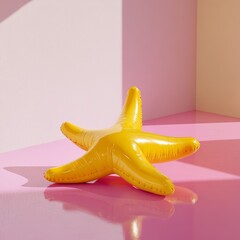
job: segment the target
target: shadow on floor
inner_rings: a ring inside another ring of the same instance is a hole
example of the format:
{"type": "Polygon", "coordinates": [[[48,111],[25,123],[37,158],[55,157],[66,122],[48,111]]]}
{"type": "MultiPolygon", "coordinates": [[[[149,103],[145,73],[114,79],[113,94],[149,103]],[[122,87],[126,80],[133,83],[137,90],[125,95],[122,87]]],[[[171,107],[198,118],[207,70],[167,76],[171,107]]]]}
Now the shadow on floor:
{"type": "Polygon", "coordinates": [[[4,169],[12,173],[22,176],[27,179],[28,179],[28,182],[23,185],[23,187],[46,187],[50,185],[51,183],[47,181],[44,177],[44,172],[51,166],[17,166],[15,167],[5,167],[4,169]]]}

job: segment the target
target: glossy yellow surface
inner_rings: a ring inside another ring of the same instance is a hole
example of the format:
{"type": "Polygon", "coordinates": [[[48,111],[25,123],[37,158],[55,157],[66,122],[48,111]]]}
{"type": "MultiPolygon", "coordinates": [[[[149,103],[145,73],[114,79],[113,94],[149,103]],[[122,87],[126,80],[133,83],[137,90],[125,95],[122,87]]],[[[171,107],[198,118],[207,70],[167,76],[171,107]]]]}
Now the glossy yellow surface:
{"type": "Polygon", "coordinates": [[[117,174],[123,178],[132,185],[142,190],[160,195],[168,195],[174,192],[174,186],[170,179],[159,172],[151,163],[159,163],[167,161],[179,159],[194,153],[200,146],[199,142],[194,138],[188,137],[184,138],[168,137],[142,131],[142,111],[141,94],[137,87],[130,88],[121,114],[115,125],[105,130],[88,130],[80,128],[70,123],[66,122],[62,124],[61,129],[64,135],[81,148],[87,151],[85,155],[74,161],[62,166],[49,169],[45,174],[45,178],[52,182],[61,183],[82,183],[94,180],[113,173],[117,174]]]}

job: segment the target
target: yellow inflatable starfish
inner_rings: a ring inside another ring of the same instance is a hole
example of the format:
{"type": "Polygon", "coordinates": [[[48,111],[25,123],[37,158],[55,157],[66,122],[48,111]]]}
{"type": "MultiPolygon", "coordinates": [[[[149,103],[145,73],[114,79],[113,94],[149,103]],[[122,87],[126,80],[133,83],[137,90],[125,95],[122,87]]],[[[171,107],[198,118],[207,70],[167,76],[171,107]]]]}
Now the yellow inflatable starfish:
{"type": "Polygon", "coordinates": [[[200,146],[199,142],[194,138],[180,138],[163,136],[142,131],[142,111],[141,94],[137,87],[130,88],[121,114],[118,120],[114,126],[104,130],[88,130],[80,128],[70,123],[66,122],[62,124],[61,129],[64,135],[81,148],[88,152],[78,159],[65,165],[49,169],[45,173],[45,178],[50,181],[58,183],[82,183],[92,181],[113,173],[120,176],[132,185],[142,190],[160,195],[168,195],[174,192],[174,186],[170,179],[160,173],[157,169],[153,167],[151,163],[159,163],[167,161],[174,160],[187,156],[195,152],[200,146]]]}

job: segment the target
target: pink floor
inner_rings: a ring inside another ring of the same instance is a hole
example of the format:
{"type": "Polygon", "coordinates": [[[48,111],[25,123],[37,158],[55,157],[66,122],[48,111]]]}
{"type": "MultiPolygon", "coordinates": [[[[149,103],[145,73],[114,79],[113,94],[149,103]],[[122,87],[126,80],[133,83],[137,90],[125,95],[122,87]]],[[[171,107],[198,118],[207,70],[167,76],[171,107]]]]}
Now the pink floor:
{"type": "Polygon", "coordinates": [[[49,239],[94,240],[118,240],[122,239],[131,240],[142,239],[146,240],[167,239],[202,240],[206,239],[231,240],[240,239],[240,120],[201,112],[189,112],[155,120],[145,122],[144,130],[166,135],[181,136],[193,136],[199,139],[201,143],[201,147],[198,153],[183,160],[155,165],[159,170],[171,178],[176,186],[176,191],[172,196],[164,197],[154,195],[136,189],[132,187],[117,176],[110,176],[89,184],[63,185],[49,183],[43,177],[43,172],[51,166],[59,165],[70,161],[85,153],[66,140],[59,141],[10,152],[0,154],[0,240],[22,239],[27,240],[49,239]]]}

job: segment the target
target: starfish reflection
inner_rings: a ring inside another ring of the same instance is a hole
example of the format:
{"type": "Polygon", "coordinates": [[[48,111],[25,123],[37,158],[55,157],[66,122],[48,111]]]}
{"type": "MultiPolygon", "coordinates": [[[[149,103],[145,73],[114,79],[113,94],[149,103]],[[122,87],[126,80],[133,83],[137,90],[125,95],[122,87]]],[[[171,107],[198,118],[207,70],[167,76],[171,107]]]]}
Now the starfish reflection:
{"type": "Polygon", "coordinates": [[[60,184],[55,184],[51,185],[45,190],[44,195],[46,200],[63,203],[63,209],[67,211],[81,211],[100,218],[108,222],[121,224],[125,235],[129,237],[125,239],[132,239],[140,234],[142,225],[145,219],[149,217],[154,217],[162,219],[166,219],[170,217],[174,214],[175,209],[174,205],[179,204],[195,204],[197,200],[197,195],[189,189],[177,186],[174,194],[164,197],[141,191],[133,187],[119,177],[115,176],[107,176],[93,183],[81,184],[70,184],[66,185],[60,184]]]}

